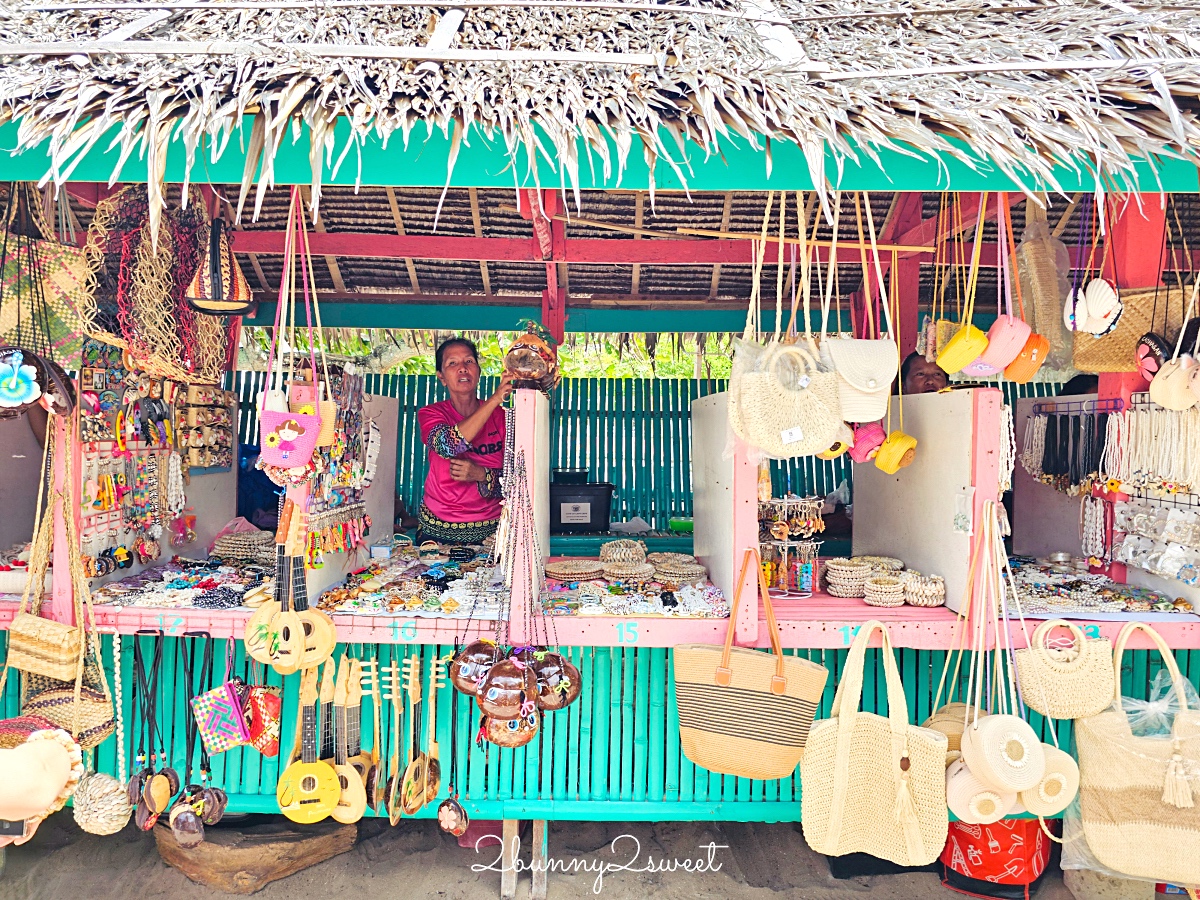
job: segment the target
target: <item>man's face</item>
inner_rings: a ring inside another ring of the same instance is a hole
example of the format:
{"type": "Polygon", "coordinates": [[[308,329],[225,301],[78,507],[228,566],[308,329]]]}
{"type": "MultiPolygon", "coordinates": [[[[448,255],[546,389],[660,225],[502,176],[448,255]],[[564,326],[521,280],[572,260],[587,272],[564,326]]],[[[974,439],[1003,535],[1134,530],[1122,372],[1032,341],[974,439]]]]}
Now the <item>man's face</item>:
{"type": "Polygon", "coordinates": [[[910,394],[919,394],[936,392],[947,387],[948,379],[945,371],[935,364],[921,357],[914,361],[907,376],[904,381],[903,388],[904,392],[910,394]]]}

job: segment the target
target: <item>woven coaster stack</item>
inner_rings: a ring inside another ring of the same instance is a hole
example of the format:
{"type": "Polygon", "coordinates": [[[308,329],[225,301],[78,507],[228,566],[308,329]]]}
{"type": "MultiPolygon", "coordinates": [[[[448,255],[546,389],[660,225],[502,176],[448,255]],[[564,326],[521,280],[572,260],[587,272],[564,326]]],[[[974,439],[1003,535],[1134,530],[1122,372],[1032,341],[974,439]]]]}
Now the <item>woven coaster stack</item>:
{"type": "Polygon", "coordinates": [[[548,578],[562,582],[568,582],[585,581],[604,577],[604,567],[600,561],[590,558],[565,558],[549,562],[545,566],[545,574],[548,578]]]}
{"type": "Polygon", "coordinates": [[[902,560],[896,558],[881,556],[863,555],[852,558],[855,560],[859,560],[869,564],[876,573],[881,574],[894,574],[899,572],[904,569],[904,564],[902,560]]]}
{"type": "Polygon", "coordinates": [[[647,554],[645,561],[655,566],[666,563],[677,563],[696,564],[697,561],[695,557],[689,554],[673,552],[653,552],[647,554]]]}
{"type": "Polygon", "coordinates": [[[944,604],[946,595],[944,578],[936,575],[924,576],[916,572],[906,573],[904,588],[904,599],[907,604],[919,607],[938,607],[944,604]]]}
{"type": "Polygon", "coordinates": [[[678,560],[666,560],[655,564],[655,576],[658,581],[672,585],[699,584],[707,578],[707,571],[705,567],[697,562],[693,557],[690,561],[682,559],[678,560]]]}
{"type": "Polygon", "coordinates": [[[213,556],[254,562],[274,567],[276,554],[274,533],[266,531],[255,531],[223,535],[216,540],[213,550],[213,556]]]}
{"type": "Polygon", "coordinates": [[[619,562],[629,562],[644,563],[646,559],[646,547],[644,542],[630,539],[618,539],[600,545],[600,561],[604,563],[619,562]]]}
{"type": "Polygon", "coordinates": [[[828,592],[831,596],[846,598],[863,598],[866,582],[874,573],[872,565],[868,562],[861,559],[831,558],[825,564],[824,573],[828,592]]]}
{"type": "Polygon", "coordinates": [[[603,569],[604,577],[612,581],[641,584],[652,580],[655,576],[655,567],[646,562],[613,562],[604,564],[603,569]]]}
{"type": "Polygon", "coordinates": [[[886,575],[874,575],[867,580],[864,586],[864,601],[871,606],[887,608],[904,606],[905,594],[904,581],[894,576],[886,575]]]}

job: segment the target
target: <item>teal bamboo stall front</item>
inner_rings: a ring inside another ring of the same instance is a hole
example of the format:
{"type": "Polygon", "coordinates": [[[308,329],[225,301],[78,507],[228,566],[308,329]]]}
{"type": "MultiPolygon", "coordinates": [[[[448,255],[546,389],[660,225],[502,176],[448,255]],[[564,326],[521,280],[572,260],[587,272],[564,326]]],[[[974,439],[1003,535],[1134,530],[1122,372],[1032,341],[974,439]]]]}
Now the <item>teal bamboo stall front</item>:
{"type": "MultiPolygon", "coordinates": [[[[581,700],[564,710],[545,715],[540,736],[518,751],[473,743],[479,717],[470,699],[459,694],[457,705],[459,791],[470,815],[481,818],[638,821],[799,821],[800,777],[761,782],[721,775],[694,766],[681,752],[669,649],[574,646],[566,650],[583,674],[581,700]]],[[[250,748],[240,748],[213,757],[213,783],[229,792],[231,812],[276,812],[275,787],[283,760],[265,758],[250,748]]],[[[920,723],[930,714],[946,652],[899,649],[897,655],[912,719],[920,723]]],[[[183,702],[172,702],[159,712],[159,723],[169,763],[182,775],[185,767],[185,712],[183,702]]],[[[413,654],[421,655],[427,680],[430,660],[452,647],[402,644],[339,646],[357,657],[377,657],[382,667],[413,654]]],[[[137,751],[137,724],[131,718],[133,640],[151,641],[151,637],[122,637],[122,694],[127,754],[137,751]]],[[[1142,697],[1162,662],[1156,655],[1141,651],[1127,654],[1124,670],[1127,695],[1142,697]]],[[[442,796],[446,796],[451,748],[452,691],[438,692],[438,734],[443,762],[442,796]]],[[[817,715],[827,717],[846,650],[788,650],[827,665],[831,675],[817,715]]],[[[169,699],[184,696],[178,638],[166,638],[162,690],[169,699]]],[[[885,686],[876,651],[869,651],[863,709],[884,712],[885,686]]],[[[282,752],[287,755],[296,726],[298,684],[293,676],[286,680],[282,752]]],[[[1177,650],[1174,654],[1187,679],[1200,686],[1200,650],[1177,650]]],[[[116,775],[116,741],[110,738],[96,751],[98,769],[116,775]]],[[[389,760],[397,735],[391,726],[391,703],[384,703],[381,754],[389,760]]],[[[19,712],[17,679],[10,679],[2,703],[5,717],[19,712]]],[[[362,712],[363,745],[371,744],[373,714],[369,698],[364,697],[362,712]]],[[[235,672],[251,676],[239,641],[235,643],[235,672]]],[[[1060,744],[1070,747],[1070,723],[1057,723],[1060,744]]],[[[104,654],[111,680],[112,638],[104,637],[104,654]]],[[[215,656],[220,670],[229,642],[217,641],[215,656]]],[[[1049,740],[1048,723],[1034,715],[1033,725],[1049,740]]],[[[426,806],[419,817],[433,817],[437,803],[426,806]]],[[[267,673],[268,683],[284,683],[274,672],[267,673]]],[[[399,735],[406,735],[407,719],[402,719],[399,735]]]]}

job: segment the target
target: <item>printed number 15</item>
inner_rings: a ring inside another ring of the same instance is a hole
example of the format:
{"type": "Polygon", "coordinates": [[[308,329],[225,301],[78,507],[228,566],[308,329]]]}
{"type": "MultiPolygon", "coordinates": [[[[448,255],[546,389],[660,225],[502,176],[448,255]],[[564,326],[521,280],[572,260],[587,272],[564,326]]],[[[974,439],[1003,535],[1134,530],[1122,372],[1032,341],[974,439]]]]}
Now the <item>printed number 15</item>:
{"type": "Polygon", "coordinates": [[[616,624],[618,643],[625,644],[625,643],[634,644],[638,643],[638,622],[630,621],[632,622],[620,622],[616,624]]]}

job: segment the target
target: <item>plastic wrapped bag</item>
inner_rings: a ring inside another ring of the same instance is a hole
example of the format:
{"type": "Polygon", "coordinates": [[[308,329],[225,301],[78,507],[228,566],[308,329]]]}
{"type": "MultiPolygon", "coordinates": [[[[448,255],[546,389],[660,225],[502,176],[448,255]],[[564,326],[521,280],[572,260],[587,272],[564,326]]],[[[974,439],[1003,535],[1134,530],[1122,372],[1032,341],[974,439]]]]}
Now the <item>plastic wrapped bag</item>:
{"type": "Polygon", "coordinates": [[[1034,331],[1047,339],[1050,346],[1047,364],[1054,369],[1070,368],[1072,364],[1073,340],[1063,323],[1063,307],[1069,290],[1070,254],[1064,243],[1052,236],[1044,210],[1032,202],[1027,204],[1026,227],[1017,250],[1017,265],[1023,297],[1027,299],[1027,317],[1034,331]]]}
{"type": "MultiPolygon", "coordinates": [[[[1178,695],[1173,689],[1171,673],[1164,668],[1158,672],[1152,684],[1147,701],[1123,696],[1120,701],[1127,717],[1133,738],[1160,740],[1167,744],[1171,742],[1176,717],[1181,711],[1178,695]]],[[[1162,881],[1164,876],[1139,876],[1113,870],[1100,863],[1092,851],[1084,834],[1080,802],[1078,796],[1064,814],[1062,869],[1089,869],[1111,877],[1151,882],[1162,881]]],[[[1200,706],[1200,698],[1191,682],[1183,679],[1187,710],[1183,715],[1194,717],[1200,706]]],[[[1180,832],[1179,839],[1184,841],[1190,840],[1189,832],[1180,832]]],[[[1199,790],[1200,781],[1193,777],[1199,790]]]]}

